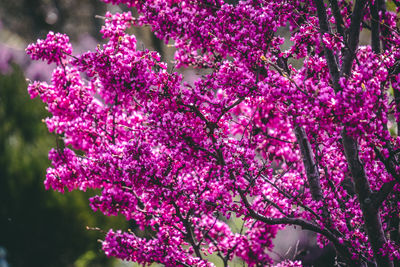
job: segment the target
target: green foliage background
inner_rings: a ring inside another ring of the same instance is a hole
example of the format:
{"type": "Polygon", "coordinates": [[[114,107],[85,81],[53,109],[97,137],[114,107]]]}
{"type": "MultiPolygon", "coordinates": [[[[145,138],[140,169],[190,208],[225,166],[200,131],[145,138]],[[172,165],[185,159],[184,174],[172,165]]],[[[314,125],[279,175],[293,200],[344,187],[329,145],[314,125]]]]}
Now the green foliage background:
{"type": "Polygon", "coordinates": [[[46,156],[50,148],[55,146],[55,136],[48,133],[45,124],[40,121],[48,116],[44,107],[39,99],[30,100],[26,90],[27,86],[23,73],[17,66],[13,66],[13,71],[6,75],[0,75],[0,246],[5,247],[8,253],[7,259],[12,267],[27,266],[111,266],[112,260],[106,258],[100,248],[100,243],[95,241],[105,235],[99,231],[87,230],[86,226],[104,229],[115,228],[126,228],[123,218],[110,218],[100,214],[95,214],[90,208],[88,198],[95,192],[73,192],[62,194],[50,190],[46,191],[43,184],[46,168],[51,165],[46,156]]]}

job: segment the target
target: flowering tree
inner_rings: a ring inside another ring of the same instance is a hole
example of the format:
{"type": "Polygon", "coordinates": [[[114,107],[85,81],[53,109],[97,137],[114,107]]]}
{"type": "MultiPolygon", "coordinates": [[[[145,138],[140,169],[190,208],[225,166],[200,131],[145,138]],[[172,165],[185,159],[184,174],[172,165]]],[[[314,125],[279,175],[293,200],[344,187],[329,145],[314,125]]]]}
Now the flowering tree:
{"type": "MultiPolygon", "coordinates": [[[[400,128],[400,38],[396,13],[387,11],[385,1],[305,0],[276,1],[170,0],[104,0],[113,4],[124,3],[137,9],[139,16],[134,18],[131,13],[107,14],[101,32],[108,43],[99,46],[92,52],[74,56],[67,35],[50,32],[45,39],[29,46],[26,52],[35,58],[57,63],[51,83],[32,82],[27,89],[32,97],[40,96],[53,116],[45,120],[50,131],[62,136],[66,147],[53,149],[49,154],[53,167],[48,169],[45,186],[59,191],[92,188],[102,188],[101,194],[90,199],[92,208],[108,215],[121,214],[152,234],[142,238],[133,232],[109,231],[101,245],[107,255],[144,264],[156,262],[171,266],[214,266],[204,258],[206,254],[216,254],[226,267],[235,256],[252,266],[264,266],[272,263],[268,253],[276,232],[287,225],[293,225],[318,233],[320,245],[334,244],[339,261],[349,266],[392,266],[399,264],[400,160],[400,141],[395,131],[400,128]],[[136,48],[136,38],[125,31],[130,27],[150,25],[159,38],[176,46],[175,68],[191,67],[206,70],[205,74],[192,83],[183,82],[183,77],[161,60],[158,53],[136,48]],[[277,30],[288,26],[291,36],[290,48],[283,50],[284,39],[277,30]],[[232,215],[244,221],[242,229],[231,229],[228,223],[232,215]],[[361,29],[371,35],[370,45],[358,46],[361,29]]],[[[287,262],[280,265],[298,266],[300,262],[287,262]]]]}

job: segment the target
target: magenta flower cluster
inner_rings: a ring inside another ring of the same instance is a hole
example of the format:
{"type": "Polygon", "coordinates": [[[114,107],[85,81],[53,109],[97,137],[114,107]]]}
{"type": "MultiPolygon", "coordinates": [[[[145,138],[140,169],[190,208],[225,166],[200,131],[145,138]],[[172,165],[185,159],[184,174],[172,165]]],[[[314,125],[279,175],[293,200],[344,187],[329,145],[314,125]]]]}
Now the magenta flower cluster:
{"type": "MultiPolygon", "coordinates": [[[[291,224],[317,233],[319,246],[334,245],[338,261],[351,266],[373,265],[392,266],[400,262],[400,196],[400,138],[400,38],[396,14],[386,8],[385,1],[351,1],[293,0],[289,1],[155,0],[144,1],[112,0],[107,2],[135,7],[140,15],[133,17],[131,13],[106,14],[102,33],[107,42],[88,52],[74,56],[66,35],[49,33],[46,39],[28,46],[27,52],[32,58],[58,64],[50,84],[36,81],[29,84],[28,91],[32,98],[40,96],[52,116],[44,120],[50,131],[58,135],[64,143],[49,152],[52,167],[47,170],[45,187],[59,191],[94,188],[102,192],[90,199],[91,207],[107,215],[123,215],[139,227],[129,231],[110,230],[102,243],[105,254],[146,265],[155,262],[170,266],[215,266],[205,256],[215,254],[226,267],[238,258],[251,266],[268,266],[272,264],[273,239],[279,229],[291,224]],[[156,36],[176,48],[174,67],[204,69],[203,75],[190,82],[164,63],[157,52],[137,48],[136,37],[126,32],[129,27],[150,25],[156,36]],[[371,32],[371,44],[358,46],[361,28],[371,32]],[[284,37],[285,28],[291,37],[284,37]]],[[[300,261],[287,259],[276,266],[302,266],[300,261]]]]}
{"type": "Polygon", "coordinates": [[[72,54],[72,47],[69,41],[69,37],[64,34],[49,32],[45,40],[38,40],[37,43],[29,45],[26,50],[27,54],[32,56],[30,57],[35,60],[40,59],[50,64],[54,62],[58,65],[62,63],[62,60],[66,60],[67,56],[72,54]]]}

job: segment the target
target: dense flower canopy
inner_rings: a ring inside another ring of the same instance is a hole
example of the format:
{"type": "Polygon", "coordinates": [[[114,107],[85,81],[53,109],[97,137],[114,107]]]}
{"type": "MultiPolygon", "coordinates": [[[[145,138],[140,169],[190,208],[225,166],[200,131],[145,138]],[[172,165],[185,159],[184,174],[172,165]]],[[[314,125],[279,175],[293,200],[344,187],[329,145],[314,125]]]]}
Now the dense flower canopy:
{"type": "MultiPolygon", "coordinates": [[[[204,256],[208,254],[218,255],[226,267],[234,258],[240,258],[250,266],[264,266],[272,263],[268,254],[277,231],[287,225],[294,225],[319,233],[319,245],[334,244],[340,261],[353,266],[376,263],[380,266],[390,266],[399,261],[400,168],[398,154],[400,144],[396,132],[400,123],[400,37],[397,25],[397,12],[387,11],[386,1],[345,0],[298,0],[282,1],[260,0],[246,1],[198,0],[104,0],[116,4],[123,3],[137,10],[138,18],[129,13],[106,14],[102,33],[107,42],[91,51],[80,55],[73,54],[67,35],[48,33],[47,38],[29,46],[26,51],[34,58],[57,63],[51,83],[33,82],[27,88],[32,98],[38,96],[46,103],[51,116],[45,120],[50,131],[62,136],[65,145],[53,149],[49,154],[53,167],[48,169],[45,186],[59,191],[100,187],[101,194],[90,199],[92,208],[108,215],[121,214],[152,234],[142,237],[135,232],[109,231],[102,244],[105,254],[144,264],[156,262],[171,266],[214,266],[204,256]],[[203,69],[205,74],[191,82],[183,82],[183,76],[161,60],[157,52],[137,48],[136,37],[126,32],[129,27],[150,25],[157,37],[176,47],[174,67],[203,69]],[[358,46],[360,30],[371,35],[370,45],[358,46]],[[235,230],[229,223],[232,217],[241,218],[244,226],[235,230]],[[290,33],[290,43],[283,37],[284,28],[290,33]]],[[[300,262],[284,262],[280,266],[299,266],[300,262]]]]}

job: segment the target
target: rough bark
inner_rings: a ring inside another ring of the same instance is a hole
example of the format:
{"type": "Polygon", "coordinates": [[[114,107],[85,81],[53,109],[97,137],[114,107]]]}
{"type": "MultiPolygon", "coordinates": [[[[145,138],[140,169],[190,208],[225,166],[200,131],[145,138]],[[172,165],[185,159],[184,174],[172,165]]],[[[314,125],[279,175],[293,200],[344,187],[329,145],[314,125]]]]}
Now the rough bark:
{"type": "Polygon", "coordinates": [[[318,169],[309,140],[308,139],[304,128],[299,126],[295,126],[295,134],[297,141],[299,145],[303,160],[303,162],[306,172],[306,174],[312,197],[314,200],[318,201],[322,200],[322,192],[320,184],[320,177],[318,169]]]}

